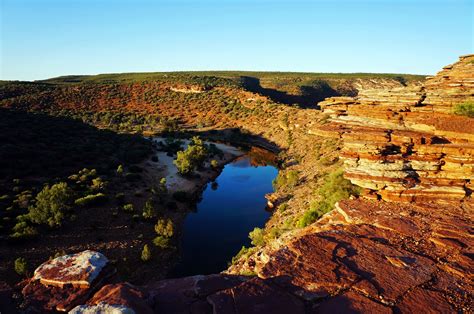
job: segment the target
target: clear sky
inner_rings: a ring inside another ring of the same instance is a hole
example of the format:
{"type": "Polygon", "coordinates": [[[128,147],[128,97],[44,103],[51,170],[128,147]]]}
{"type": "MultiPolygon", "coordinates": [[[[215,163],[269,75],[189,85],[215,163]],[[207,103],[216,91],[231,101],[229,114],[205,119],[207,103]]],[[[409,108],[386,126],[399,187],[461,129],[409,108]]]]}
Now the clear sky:
{"type": "Polygon", "coordinates": [[[330,72],[376,72],[434,74],[444,65],[454,62],[460,54],[473,53],[473,0],[347,0],[343,1],[253,0],[154,1],[134,0],[1,0],[0,44],[0,80],[32,80],[70,74],[85,74],[187,70],[244,70],[330,72]]]}

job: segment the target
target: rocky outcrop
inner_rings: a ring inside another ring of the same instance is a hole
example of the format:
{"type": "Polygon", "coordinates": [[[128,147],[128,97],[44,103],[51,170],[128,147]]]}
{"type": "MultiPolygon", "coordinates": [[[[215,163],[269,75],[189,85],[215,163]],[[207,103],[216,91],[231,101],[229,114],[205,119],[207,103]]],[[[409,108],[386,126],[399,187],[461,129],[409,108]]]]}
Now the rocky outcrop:
{"type": "Polygon", "coordinates": [[[461,103],[474,101],[474,55],[463,56],[456,64],[446,67],[434,77],[427,80],[423,86],[413,86],[388,90],[362,90],[357,97],[341,97],[329,98],[320,104],[323,112],[330,115],[332,121],[312,132],[322,135],[341,136],[345,144],[341,155],[345,162],[345,176],[355,184],[365,188],[365,196],[392,201],[424,202],[431,201],[469,201],[474,187],[474,120],[466,116],[461,116],[453,114],[453,106],[461,103]]]}
{"type": "Polygon", "coordinates": [[[141,289],[128,283],[122,283],[118,284],[111,284],[103,286],[85,305],[78,305],[68,313],[74,314],[87,313],[127,313],[131,314],[136,313],[151,314],[153,311],[148,301],[148,295],[141,289]]]}
{"type": "Polygon", "coordinates": [[[105,280],[113,274],[115,270],[108,262],[107,258],[100,253],[88,250],[75,254],[61,256],[46,262],[39,266],[35,271],[33,278],[27,281],[22,290],[23,300],[22,308],[33,309],[37,311],[67,311],[79,304],[83,303],[90,297],[93,292],[103,284],[105,280]]]}
{"type": "Polygon", "coordinates": [[[474,207],[458,208],[436,204],[423,206],[357,199],[343,201],[336,205],[336,209],[323,217],[320,221],[304,229],[296,231],[270,246],[264,247],[243,265],[237,265],[230,268],[230,272],[239,272],[238,267],[254,271],[260,278],[287,278],[292,288],[291,293],[306,302],[307,306],[320,313],[353,311],[378,313],[397,311],[404,313],[414,313],[423,308],[435,308],[442,312],[468,312],[473,309],[472,301],[474,286],[466,276],[472,268],[471,249],[474,243],[469,233],[472,223],[474,207]]]}
{"type": "Polygon", "coordinates": [[[91,284],[98,276],[104,267],[107,265],[108,261],[106,257],[100,253],[88,250],[76,254],[66,255],[55,258],[42,264],[35,270],[33,280],[38,280],[41,284],[49,286],[56,286],[61,288],[67,285],[84,288],[89,288],[91,284]]]}

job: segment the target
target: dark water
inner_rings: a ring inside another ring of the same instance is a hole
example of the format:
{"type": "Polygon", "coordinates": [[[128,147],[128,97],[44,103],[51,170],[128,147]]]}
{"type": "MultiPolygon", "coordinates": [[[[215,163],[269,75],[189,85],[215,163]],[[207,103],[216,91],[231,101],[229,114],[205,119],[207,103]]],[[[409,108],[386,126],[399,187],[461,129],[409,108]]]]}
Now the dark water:
{"type": "Polygon", "coordinates": [[[177,277],[191,275],[217,273],[227,268],[228,263],[237,253],[243,245],[249,246],[248,233],[256,227],[263,227],[270,214],[265,208],[266,204],[265,194],[272,191],[272,180],[276,177],[278,170],[274,166],[266,165],[255,166],[256,162],[263,164],[261,160],[256,161],[253,157],[247,155],[225,166],[214,184],[209,183],[203,192],[202,199],[197,205],[197,212],[188,214],[184,225],[181,252],[181,260],[172,275],[177,277]]]}

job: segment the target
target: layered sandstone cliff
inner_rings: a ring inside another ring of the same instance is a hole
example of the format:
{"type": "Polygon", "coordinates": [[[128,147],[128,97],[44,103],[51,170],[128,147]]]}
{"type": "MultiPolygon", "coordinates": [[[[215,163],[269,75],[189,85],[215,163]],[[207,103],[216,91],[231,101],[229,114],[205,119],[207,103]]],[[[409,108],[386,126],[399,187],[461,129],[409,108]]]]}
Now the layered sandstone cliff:
{"type": "Polygon", "coordinates": [[[457,63],[446,67],[434,77],[428,79],[423,86],[400,88],[389,90],[362,90],[357,97],[336,97],[327,99],[320,104],[323,112],[330,115],[332,122],[315,131],[320,134],[343,137],[344,147],[341,156],[345,162],[345,176],[355,184],[365,188],[366,196],[394,201],[434,201],[438,202],[455,201],[469,201],[474,187],[474,119],[466,116],[454,115],[453,109],[457,104],[474,102],[474,55],[462,56],[457,63]]]}

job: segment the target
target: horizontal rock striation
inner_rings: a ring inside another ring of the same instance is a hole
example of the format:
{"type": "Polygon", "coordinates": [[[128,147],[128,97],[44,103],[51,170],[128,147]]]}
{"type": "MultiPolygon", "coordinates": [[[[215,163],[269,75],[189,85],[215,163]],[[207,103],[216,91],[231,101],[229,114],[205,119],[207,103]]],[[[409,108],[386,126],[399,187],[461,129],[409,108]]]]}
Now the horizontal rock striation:
{"type": "Polygon", "coordinates": [[[345,176],[353,183],[364,188],[366,197],[379,198],[390,201],[427,202],[435,200],[439,202],[460,201],[468,201],[474,189],[474,118],[453,114],[454,105],[474,102],[474,55],[462,56],[458,62],[445,68],[434,77],[428,79],[423,86],[412,86],[387,90],[362,90],[357,97],[332,97],[320,103],[323,112],[331,116],[330,123],[323,126],[312,132],[322,135],[343,137],[344,145],[341,156],[345,162],[345,176]]]}

